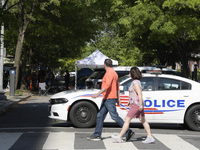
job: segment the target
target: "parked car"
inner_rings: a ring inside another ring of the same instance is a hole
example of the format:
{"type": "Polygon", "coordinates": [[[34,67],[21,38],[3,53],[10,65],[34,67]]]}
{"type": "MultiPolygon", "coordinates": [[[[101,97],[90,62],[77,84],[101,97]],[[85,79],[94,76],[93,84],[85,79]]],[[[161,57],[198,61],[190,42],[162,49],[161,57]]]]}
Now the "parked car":
{"type": "MultiPolygon", "coordinates": [[[[94,71],[89,68],[84,68],[80,69],[77,73],[77,87],[75,88],[80,89],[84,89],[86,88],[85,81],[88,77],[89,79],[89,77],[93,72],[94,71]]],[[[74,89],[75,87],[75,75],[76,75],[74,71],[73,78],[72,76],[70,80],[71,86],[70,90],[71,89],[74,89]]]]}
{"type": "MultiPolygon", "coordinates": [[[[100,89],[101,87],[103,77],[106,71],[104,70],[106,69],[101,68],[103,69],[96,69],[91,76],[90,75],[88,79],[86,79],[85,83],[86,85],[86,89],[90,89],[95,88],[100,89]]],[[[122,67],[113,67],[113,68],[117,73],[119,78],[120,77],[121,77],[128,74],[129,72],[131,67],[129,66],[125,67],[126,66],[122,67]]]]}
{"type": "MultiPolygon", "coordinates": [[[[101,88],[102,80],[105,73],[106,72],[105,69],[97,69],[93,72],[94,73],[90,75],[88,79],[87,78],[85,82],[86,86],[86,89],[90,89],[94,88],[99,89],[101,88]]],[[[179,76],[186,77],[183,74],[175,70],[171,69],[165,67],[160,65],[155,65],[157,66],[148,66],[138,67],[142,73],[147,73],[149,71],[153,71],[151,70],[157,71],[161,71],[162,69],[162,73],[165,74],[171,74],[179,76]]],[[[125,75],[129,74],[129,72],[132,67],[130,66],[120,66],[116,67],[113,67],[113,68],[117,73],[119,78],[125,75]]]]}
{"type": "MultiPolygon", "coordinates": [[[[143,97],[145,105],[144,109],[146,118],[149,123],[166,123],[183,124],[187,125],[191,129],[200,131],[200,93],[199,91],[200,87],[200,83],[187,78],[181,77],[176,75],[172,75],[152,72],[154,73],[143,73],[143,77],[141,81],[143,93],[143,97]]],[[[102,95],[95,99],[91,96],[99,91],[98,89],[86,89],[82,90],[76,90],[66,91],[53,95],[50,100],[49,111],[49,118],[54,119],[69,121],[76,127],[92,127],[95,123],[98,111],[99,111],[102,99],[102,95]]],[[[128,89],[132,81],[128,74],[120,78],[120,93],[121,106],[117,106],[117,110],[119,114],[124,119],[126,115],[129,108],[127,104],[129,100],[129,96],[128,89]]],[[[108,114],[104,122],[114,122],[108,114]]],[[[133,122],[139,122],[139,119],[133,119],[133,122]]]]}

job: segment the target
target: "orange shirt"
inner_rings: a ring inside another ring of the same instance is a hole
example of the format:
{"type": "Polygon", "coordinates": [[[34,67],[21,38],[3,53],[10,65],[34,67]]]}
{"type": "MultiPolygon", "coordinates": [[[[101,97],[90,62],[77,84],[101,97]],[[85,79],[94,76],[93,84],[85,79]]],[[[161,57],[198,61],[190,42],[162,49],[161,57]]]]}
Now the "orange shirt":
{"type": "Polygon", "coordinates": [[[117,96],[119,88],[118,75],[114,70],[113,68],[109,68],[107,69],[102,81],[102,89],[103,87],[106,91],[101,95],[103,95],[103,99],[115,99],[119,98],[117,96]]]}

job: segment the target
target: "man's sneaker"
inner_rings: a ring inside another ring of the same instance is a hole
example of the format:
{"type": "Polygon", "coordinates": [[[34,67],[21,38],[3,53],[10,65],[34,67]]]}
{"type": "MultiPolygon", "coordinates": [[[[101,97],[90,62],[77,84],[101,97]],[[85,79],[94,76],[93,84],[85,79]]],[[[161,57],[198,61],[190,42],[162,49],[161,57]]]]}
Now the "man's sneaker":
{"type": "Polygon", "coordinates": [[[152,137],[148,137],[143,141],[141,142],[148,144],[156,142],[154,141],[156,140],[152,137]]]}
{"type": "Polygon", "coordinates": [[[121,137],[120,138],[119,134],[113,134],[115,135],[111,135],[112,139],[118,143],[122,143],[123,141],[121,137]]]}
{"type": "Polygon", "coordinates": [[[136,134],[131,130],[128,132],[128,134],[125,139],[125,141],[129,141],[132,137],[133,136],[136,134]]]}
{"type": "Polygon", "coordinates": [[[100,141],[101,139],[101,137],[100,136],[96,137],[95,138],[92,134],[91,136],[88,136],[87,139],[91,141],[100,141]]]}

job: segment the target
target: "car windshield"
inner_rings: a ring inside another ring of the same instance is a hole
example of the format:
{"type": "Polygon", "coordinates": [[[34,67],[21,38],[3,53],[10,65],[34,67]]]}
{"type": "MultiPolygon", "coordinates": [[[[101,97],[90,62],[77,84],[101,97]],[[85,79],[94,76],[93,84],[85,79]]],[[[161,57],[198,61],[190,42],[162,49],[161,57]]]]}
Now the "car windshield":
{"type": "Polygon", "coordinates": [[[130,77],[129,75],[126,75],[119,78],[119,84],[123,81],[130,77]]]}
{"type": "Polygon", "coordinates": [[[88,78],[91,79],[102,79],[105,73],[105,70],[96,70],[98,71],[94,71],[93,74],[88,78]]]}

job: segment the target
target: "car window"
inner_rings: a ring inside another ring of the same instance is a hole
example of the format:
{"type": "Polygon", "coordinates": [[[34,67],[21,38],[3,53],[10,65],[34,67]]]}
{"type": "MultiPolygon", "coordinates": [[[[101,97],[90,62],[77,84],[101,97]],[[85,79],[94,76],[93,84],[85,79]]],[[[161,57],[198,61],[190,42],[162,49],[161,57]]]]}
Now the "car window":
{"type": "Polygon", "coordinates": [[[154,88],[154,83],[155,77],[143,77],[141,80],[141,84],[143,92],[144,91],[152,91],[154,88]]]}
{"type": "Polygon", "coordinates": [[[122,87],[123,85],[124,91],[128,91],[129,88],[132,82],[132,81],[131,77],[130,79],[121,85],[122,87]]]}
{"type": "Polygon", "coordinates": [[[182,80],[181,85],[181,89],[184,90],[191,90],[191,84],[190,84],[186,82],[183,82],[182,80]]]}
{"type": "Polygon", "coordinates": [[[117,75],[118,73],[118,78],[120,78],[124,76],[129,74],[129,71],[116,71],[117,75]]]}
{"type": "Polygon", "coordinates": [[[158,90],[180,90],[191,89],[191,85],[190,84],[183,81],[171,79],[164,78],[160,78],[158,82],[158,90]]]}
{"type": "Polygon", "coordinates": [[[91,79],[102,79],[106,71],[104,70],[97,70],[99,71],[94,71],[90,77],[88,78],[91,79]]]}
{"type": "MultiPolygon", "coordinates": [[[[154,90],[154,82],[155,78],[153,77],[144,77],[140,80],[141,82],[142,90],[145,91],[150,91],[154,90]]],[[[131,77],[130,79],[121,85],[124,87],[124,91],[128,91],[129,88],[132,82],[132,81],[131,77]]]]}
{"type": "Polygon", "coordinates": [[[124,76],[123,76],[118,79],[119,83],[120,83],[125,80],[131,77],[127,75],[126,75],[124,76]]]}

